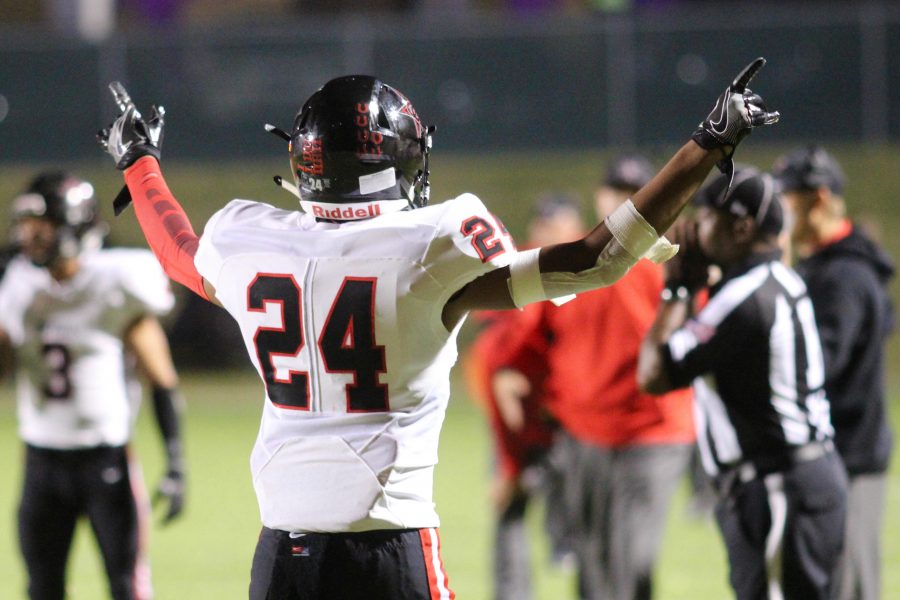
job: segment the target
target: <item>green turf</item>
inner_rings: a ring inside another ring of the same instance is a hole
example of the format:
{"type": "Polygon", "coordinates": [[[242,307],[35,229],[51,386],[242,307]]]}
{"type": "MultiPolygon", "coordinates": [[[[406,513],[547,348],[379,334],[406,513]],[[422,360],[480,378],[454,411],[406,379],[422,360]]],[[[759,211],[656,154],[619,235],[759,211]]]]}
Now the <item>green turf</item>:
{"type": "MultiPolygon", "coordinates": [[[[249,478],[248,460],[258,424],[261,389],[253,374],[186,375],[185,391],[190,403],[186,427],[188,456],[191,470],[189,504],[184,520],[167,528],[153,527],[151,547],[156,589],[159,600],[245,598],[250,562],[258,528],[258,515],[249,478]]],[[[490,597],[490,515],[486,489],[490,467],[488,436],[480,414],[461,393],[463,388],[457,384],[441,443],[441,463],[437,470],[436,499],[443,518],[442,537],[451,584],[460,599],[484,600],[490,597]]],[[[607,153],[592,151],[575,154],[508,154],[460,158],[442,155],[438,146],[432,164],[435,199],[441,199],[466,191],[476,192],[519,239],[523,235],[528,212],[535,197],[546,190],[565,190],[581,195],[588,215],[588,199],[607,153]]],[[[712,523],[687,518],[683,490],[673,506],[660,562],[656,597],[664,600],[729,598],[722,545],[712,523]]],[[[166,166],[169,183],[200,231],[206,218],[231,197],[250,197],[294,208],[294,200],[270,183],[272,173],[288,174],[286,156],[262,163],[174,164],[166,166]]],[[[852,216],[864,217],[878,229],[893,257],[900,257],[900,236],[888,235],[900,229],[900,212],[895,197],[900,185],[900,147],[845,147],[834,148],[849,174],[847,194],[852,216]]],[[[24,597],[22,568],[15,542],[15,506],[20,483],[21,449],[17,439],[10,385],[0,390],[0,456],[6,457],[0,476],[0,599],[24,597]]],[[[102,569],[88,531],[79,529],[71,566],[71,600],[94,600],[104,597],[102,569]]],[[[895,461],[890,482],[885,539],[884,598],[900,598],[900,470],[895,461]]],[[[548,567],[536,514],[530,518],[534,528],[535,574],[538,600],[563,600],[572,596],[571,576],[548,567]]],[[[151,421],[144,414],[139,423],[136,447],[144,460],[146,477],[151,485],[160,473],[160,449],[151,421]]],[[[101,198],[113,198],[121,184],[121,176],[105,163],[94,162],[68,165],[93,181],[101,198]]],[[[0,201],[19,191],[37,166],[0,166],[0,201]]],[[[894,336],[889,354],[895,430],[900,432],[900,336],[894,336]]],[[[784,149],[758,145],[755,139],[741,148],[739,158],[764,168],[784,149]]],[[[138,245],[143,243],[131,212],[113,222],[113,238],[119,243],[138,245]]],[[[657,162],[673,149],[648,149],[657,162]]],[[[900,297],[900,281],[893,284],[894,299],[900,297]]],[[[108,202],[103,214],[112,220],[108,202]]],[[[0,210],[0,231],[6,221],[0,210]]],[[[461,339],[472,337],[467,329],[461,339]]]]}
{"type": "MultiPolygon", "coordinates": [[[[227,375],[185,379],[184,392],[190,403],[185,424],[186,450],[189,466],[189,502],[183,519],[165,528],[158,527],[158,517],[151,533],[151,548],[155,582],[159,599],[240,597],[249,579],[249,564],[258,531],[258,515],[249,476],[248,460],[258,424],[260,387],[254,377],[227,375]]],[[[11,392],[7,387],[4,392],[0,414],[0,435],[3,456],[8,457],[0,492],[0,598],[24,598],[21,563],[15,550],[14,508],[18,493],[21,451],[13,427],[11,392]]],[[[105,585],[93,540],[88,529],[81,526],[76,535],[76,552],[70,567],[72,599],[103,599],[105,585]]],[[[161,447],[148,411],[141,415],[136,441],[137,451],[142,460],[147,485],[154,485],[161,473],[161,447]]]]}
{"type": "MultiPolygon", "coordinates": [[[[150,546],[158,600],[243,598],[249,578],[249,566],[259,525],[258,515],[249,478],[248,459],[258,426],[260,386],[252,372],[224,375],[186,375],[183,389],[189,402],[186,424],[187,454],[190,466],[189,504],[183,519],[164,529],[154,523],[150,546]]],[[[479,600],[490,598],[490,514],[487,493],[490,457],[488,434],[480,411],[459,392],[451,403],[441,442],[441,462],[437,470],[436,499],[442,518],[443,552],[451,583],[459,598],[479,600]]],[[[668,600],[720,599],[729,597],[722,544],[711,521],[690,518],[682,489],[671,512],[658,571],[657,598],[668,600]]],[[[6,458],[0,481],[0,598],[23,598],[23,572],[16,548],[14,512],[19,488],[21,449],[14,430],[15,420],[9,385],[0,390],[0,454],[6,458]]],[[[81,526],[70,566],[71,600],[103,599],[104,580],[90,532],[81,526]]],[[[895,463],[891,481],[885,537],[885,598],[900,598],[900,470],[895,463]]],[[[572,575],[548,566],[546,547],[539,529],[539,507],[531,517],[535,581],[538,600],[562,600],[572,597],[572,575]]],[[[146,479],[152,484],[160,473],[160,447],[148,412],[140,417],[135,447],[143,460],[146,479]]],[[[893,414],[900,415],[896,395],[893,414]]]]}

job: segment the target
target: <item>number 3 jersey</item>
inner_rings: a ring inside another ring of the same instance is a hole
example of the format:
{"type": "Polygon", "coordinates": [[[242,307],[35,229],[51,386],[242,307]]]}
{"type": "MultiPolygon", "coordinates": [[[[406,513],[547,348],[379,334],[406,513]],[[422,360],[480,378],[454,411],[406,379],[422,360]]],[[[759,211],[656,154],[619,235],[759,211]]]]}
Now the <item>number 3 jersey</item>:
{"type": "Polygon", "coordinates": [[[102,445],[119,446],[125,444],[131,435],[135,414],[127,389],[123,337],[128,327],[144,314],[168,312],[174,301],[165,275],[150,252],[136,249],[114,249],[86,253],[80,256],[80,268],[73,278],[58,283],[46,269],[37,267],[21,255],[11,262],[0,286],[0,326],[7,332],[16,354],[17,368],[16,378],[20,435],[25,442],[34,446],[57,449],[75,449],[102,445]]]}
{"type": "Polygon", "coordinates": [[[450,393],[449,372],[457,358],[456,339],[459,326],[449,333],[440,320],[444,305],[464,285],[487,272],[508,264],[515,250],[508,234],[477,197],[467,194],[435,206],[343,223],[318,222],[310,215],[243,200],[233,201],[209,219],[194,261],[201,275],[215,287],[217,297],[239,324],[250,358],[266,385],[260,430],[251,458],[251,470],[264,526],[294,532],[333,532],[439,526],[432,498],[432,473],[437,460],[438,439],[450,393]]]}

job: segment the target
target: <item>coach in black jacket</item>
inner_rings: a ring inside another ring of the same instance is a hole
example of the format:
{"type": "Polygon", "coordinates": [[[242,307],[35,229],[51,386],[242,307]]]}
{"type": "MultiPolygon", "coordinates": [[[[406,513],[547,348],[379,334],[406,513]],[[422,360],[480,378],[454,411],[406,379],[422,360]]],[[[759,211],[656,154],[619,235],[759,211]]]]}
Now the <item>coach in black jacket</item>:
{"type": "Polygon", "coordinates": [[[814,306],[826,364],[826,390],[830,400],[836,445],[851,478],[845,550],[837,580],[837,600],[876,600],[880,598],[881,533],[887,482],[886,472],[892,447],[892,437],[886,412],[884,344],[893,326],[893,311],[886,284],[895,272],[892,261],[884,251],[846,217],[843,196],[844,174],[836,160],[822,148],[813,146],[792,152],[776,161],[774,173],[782,184],[786,202],[793,216],[792,239],[799,262],[795,267],[805,281],[814,306]]]}

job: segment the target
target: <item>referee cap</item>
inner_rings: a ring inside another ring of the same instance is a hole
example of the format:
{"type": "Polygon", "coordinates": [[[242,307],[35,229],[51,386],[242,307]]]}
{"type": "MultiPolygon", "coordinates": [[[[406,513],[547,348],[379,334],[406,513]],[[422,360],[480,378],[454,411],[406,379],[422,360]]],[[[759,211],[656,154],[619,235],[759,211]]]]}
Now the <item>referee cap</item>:
{"type": "Polygon", "coordinates": [[[824,186],[837,195],[842,195],[845,183],[845,175],[837,160],[820,146],[812,145],[793,151],[777,159],[773,166],[773,174],[780,184],[784,192],[799,190],[814,190],[824,186]]]}
{"type": "Polygon", "coordinates": [[[737,217],[753,217],[759,231],[771,234],[779,234],[784,226],[784,210],[782,204],[780,191],[773,177],[752,167],[739,166],[735,168],[734,178],[730,190],[728,190],[729,177],[725,175],[719,176],[699,191],[693,200],[696,206],[707,206],[727,212],[737,217]]]}
{"type": "Polygon", "coordinates": [[[602,184],[613,188],[625,190],[636,190],[646,185],[655,174],[654,168],[646,158],[638,154],[631,153],[621,155],[613,159],[608,163],[606,172],[602,184]]]}

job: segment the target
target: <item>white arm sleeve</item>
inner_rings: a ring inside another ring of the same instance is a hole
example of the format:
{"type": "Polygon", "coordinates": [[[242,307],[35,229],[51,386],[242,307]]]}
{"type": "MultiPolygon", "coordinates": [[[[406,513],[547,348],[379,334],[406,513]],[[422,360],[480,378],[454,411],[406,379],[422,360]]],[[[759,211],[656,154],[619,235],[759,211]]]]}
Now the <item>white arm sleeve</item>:
{"type": "Polygon", "coordinates": [[[544,290],[547,298],[576,294],[611,285],[624,276],[637,261],[614,237],[607,245],[600,254],[594,267],[578,272],[554,272],[542,273],[541,278],[544,290]]]}
{"type": "Polygon", "coordinates": [[[516,306],[520,308],[531,303],[541,301],[547,298],[542,281],[542,274],[539,268],[539,260],[540,248],[535,248],[518,252],[510,263],[510,276],[508,280],[510,295],[516,306]]]}
{"type": "Polygon", "coordinates": [[[604,220],[615,240],[630,254],[635,258],[635,262],[641,258],[646,258],[658,264],[666,261],[673,257],[678,251],[678,246],[672,244],[663,236],[659,236],[656,230],[643,218],[629,198],[604,220]]]}
{"type": "Polygon", "coordinates": [[[641,258],[645,257],[657,263],[664,262],[676,254],[678,247],[656,233],[655,229],[642,217],[629,199],[606,219],[606,225],[614,237],[601,252],[594,267],[578,272],[540,272],[538,261],[540,248],[518,253],[511,263],[509,285],[511,296],[517,307],[551,298],[557,305],[567,301],[575,294],[610,285],[619,280],[641,258]]]}

